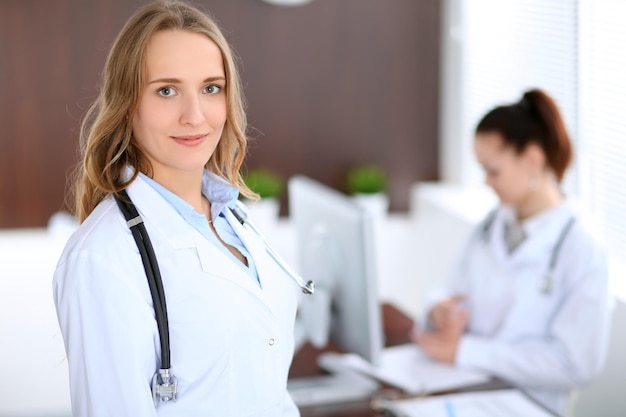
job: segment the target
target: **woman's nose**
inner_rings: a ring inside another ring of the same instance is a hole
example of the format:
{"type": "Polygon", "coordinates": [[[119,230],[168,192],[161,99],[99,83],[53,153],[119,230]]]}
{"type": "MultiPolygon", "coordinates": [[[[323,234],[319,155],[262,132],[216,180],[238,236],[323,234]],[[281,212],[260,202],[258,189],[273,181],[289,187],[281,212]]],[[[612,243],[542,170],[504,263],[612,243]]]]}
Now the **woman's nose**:
{"type": "Polygon", "coordinates": [[[184,101],[183,106],[181,113],[181,123],[189,125],[198,125],[204,122],[205,120],[202,104],[198,96],[193,96],[189,97],[184,101]]]}

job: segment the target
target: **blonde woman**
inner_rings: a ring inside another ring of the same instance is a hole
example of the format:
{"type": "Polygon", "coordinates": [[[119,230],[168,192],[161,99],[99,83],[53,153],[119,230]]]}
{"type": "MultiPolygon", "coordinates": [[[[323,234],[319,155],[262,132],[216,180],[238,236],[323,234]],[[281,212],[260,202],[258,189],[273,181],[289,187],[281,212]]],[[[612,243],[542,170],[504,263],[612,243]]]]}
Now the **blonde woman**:
{"type": "Polygon", "coordinates": [[[82,127],[82,161],[75,184],[76,213],[82,224],[68,242],[58,264],[53,281],[55,303],[67,353],[73,416],[298,416],[298,411],[285,388],[293,351],[293,334],[298,288],[265,249],[263,240],[239,221],[246,211],[237,201],[238,194],[255,197],[242,181],[239,171],[246,153],[246,121],[240,81],[231,50],[216,23],[200,10],[180,1],[150,3],[135,13],[120,32],[107,58],[100,95],[89,112],[82,127]],[[150,273],[142,262],[142,239],[133,239],[139,223],[150,239],[162,281],[162,290],[152,293],[147,277],[150,273]],[[138,211],[128,223],[120,209],[125,204],[138,211]],[[163,332],[168,335],[171,349],[164,351],[163,332]],[[166,324],[157,321],[165,313],[166,324]]]}

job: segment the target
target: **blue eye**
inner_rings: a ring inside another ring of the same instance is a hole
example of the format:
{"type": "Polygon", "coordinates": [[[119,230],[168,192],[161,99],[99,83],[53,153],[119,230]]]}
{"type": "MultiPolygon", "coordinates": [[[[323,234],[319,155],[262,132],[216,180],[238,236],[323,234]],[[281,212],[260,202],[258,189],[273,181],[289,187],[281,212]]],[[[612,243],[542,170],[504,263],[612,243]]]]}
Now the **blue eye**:
{"type": "Polygon", "coordinates": [[[158,94],[164,97],[169,97],[175,95],[175,91],[172,87],[168,86],[166,87],[161,88],[158,90],[158,94]]]}
{"type": "Polygon", "coordinates": [[[213,85],[209,85],[204,88],[204,92],[208,94],[217,94],[220,90],[221,92],[222,87],[212,84],[213,85]]]}

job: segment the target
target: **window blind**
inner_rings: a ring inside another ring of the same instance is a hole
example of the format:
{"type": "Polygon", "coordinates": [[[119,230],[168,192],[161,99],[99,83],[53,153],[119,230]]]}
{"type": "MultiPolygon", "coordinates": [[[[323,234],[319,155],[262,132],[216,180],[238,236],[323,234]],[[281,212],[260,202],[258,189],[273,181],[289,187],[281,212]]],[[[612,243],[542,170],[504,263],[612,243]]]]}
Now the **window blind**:
{"type": "Polygon", "coordinates": [[[624,21],[626,14],[626,3],[622,0],[580,0],[580,118],[579,169],[581,201],[588,210],[611,257],[626,265],[626,48],[626,25],[624,21]]]}
{"type": "MultiPolygon", "coordinates": [[[[577,0],[459,0],[464,2],[461,33],[462,38],[460,80],[460,134],[463,156],[463,168],[462,182],[466,185],[482,183],[483,175],[476,162],[472,151],[473,131],[480,118],[493,107],[518,100],[524,91],[535,87],[543,89],[554,98],[562,111],[569,131],[575,139],[577,135],[577,85],[578,41],[577,0]]],[[[575,171],[571,170],[566,180],[566,187],[572,188],[575,181],[575,171]]]]}

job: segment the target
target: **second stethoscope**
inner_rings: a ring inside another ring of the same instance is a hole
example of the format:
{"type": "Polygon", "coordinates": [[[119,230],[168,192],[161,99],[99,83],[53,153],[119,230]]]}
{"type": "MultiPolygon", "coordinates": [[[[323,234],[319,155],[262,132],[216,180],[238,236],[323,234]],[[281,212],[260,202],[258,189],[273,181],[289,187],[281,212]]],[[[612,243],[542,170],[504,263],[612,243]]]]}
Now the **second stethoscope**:
{"type": "MultiPolygon", "coordinates": [[[[562,244],[576,220],[574,217],[571,217],[560,232],[558,239],[552,250],[548,267],[548,269],[543,276],[539,287],[539,291],[544,294],[548,295],[552,293],[554,284],[554,272],[562,244]]],[[[487,241],[490,232],[496,216],[497,210],[492,210],[483,222],[481,229],[482,238],[487,241]]]]}
{"type": "MultiPolygon", "coordinates": [[[[142,219],[126,191],[119,191],[121,198],[115,197],[116,202],[126,220],[128,226],[138,247],[147,278],[152,298],[159,335],[161,350],[161,366],[152,378],[152,393],[155,407],[159,406],[160,402],[177,401],[177,378],[171,373],[169,327],[165,297],[160,271],[152,245],[142,219]]],[[[268,253],[287,274],[292,277],[305,293],[313,294],[315,286],[313,281],[306,281],[292,270],[287,264],[271,246],[260,232],[247,218],[244,212],[238,207],[230,207],[231,212],[246,230],[252,231],[262,239],[268,253]]]]}

